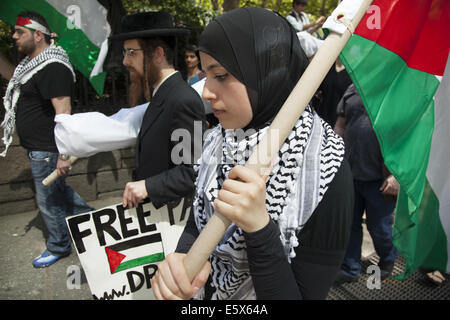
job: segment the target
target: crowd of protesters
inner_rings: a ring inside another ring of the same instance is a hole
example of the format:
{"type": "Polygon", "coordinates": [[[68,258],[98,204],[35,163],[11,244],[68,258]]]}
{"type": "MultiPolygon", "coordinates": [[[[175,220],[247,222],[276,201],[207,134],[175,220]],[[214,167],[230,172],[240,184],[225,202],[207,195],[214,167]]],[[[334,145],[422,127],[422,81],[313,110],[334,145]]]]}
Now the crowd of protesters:
{"type": "MultiPolygon", "coordinates": [[[[183,48],[187,74],[181,74],[174,66],[176,39],[190,33],[187,29],[174,27],[173,16],[163,11],[132,14],[122,18],[120,32],[112,36],[110,40],[123,42],[123,64],[130,74],[129,107],[149,102],[136,141],[136,167],[132,180],[124,186],[123,203],[124,208],[136,207],[148,198],[157,209],[176,199],[191,197],[194,203],[176,251],[160,263],[151,284],[157,299],[325,299],[332,286],[357,281],[361,271],[362,226],[363,214],[380,261],[381,281],[391,276],[397,255],[392,239],[393,214],[399,186],[384,164],[379,145],[361,98],[341,62],[337,60],[281,147],[270,171],[262,177],[244,166],[250,152],[260,140],[306,69],[322,41],[317,33],[326,18],[322,17],[312,24],[304,11],[307,0],[293,0],[293,11],[286,17],[265,9],[246,7],[230,11],[211,21],[202,33],[197,44],[183,48]],[[192,283],[188,278],[182,261],[216,209],[233,222],[192,283]],[[195,121],[202,123],[202,132],[209,128],[201,153],[196,153],[193,141],[184,150],[191,150],[190,162],[176,163],[170,158],[175,144],[170,138],[174,130],[183,129],[193,135],[195,121]],[[279,33],[271,42],[264,40],[271,29],[279,33]],[[242,137],[235,133],[239,130],[249,133],[242,137]]],[[[0,56],[0,73],[9,83],[5,97],[5,155],[15,129],[22,145],[28,151],[38,205],[49,232],[45,251],[31,262],[35,268],[47,267],[71,253],[71,240],[65,224],[65,216],[94,210],[65,183],[64,177],[71,169],[70,155],[58,153],[53,131],[55,114],[70,114],[75,76],[67,55],[61,47],[52,44],[50,29],[44,17],[34,12],[21,12],[17,18],[13,38],[18,50],[26,56],[15,69],[0,56]],[[60,176],[51,187],[43,186],[41,180],[56,169],[60,176]]]]}

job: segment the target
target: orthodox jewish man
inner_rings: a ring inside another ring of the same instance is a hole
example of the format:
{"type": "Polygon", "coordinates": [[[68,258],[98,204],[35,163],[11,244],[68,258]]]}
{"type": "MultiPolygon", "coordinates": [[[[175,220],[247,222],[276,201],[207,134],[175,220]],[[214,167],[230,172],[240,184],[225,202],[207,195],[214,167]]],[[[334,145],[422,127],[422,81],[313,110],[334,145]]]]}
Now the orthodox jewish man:
{"type": "Polygon", "coordinates": [[[192,194],[194,190],[195,172],[192,166],[195,160],[195,155],[200,155],[200,149],[196,153],[194,147],[201,148],[203,131],[206,127],[203,103],[200,96],[184,81],[181,75],[174,67],[176,37],[189,35],[189,30],[174,27],[173,18],[169,13],[163,11],[138,13],[124,17],[121,22],[121,33],[110,37],[114,41],[123,41],[123,63],[130,73],[131,86],[135,86],[137,92],[145,97],[145,101],[151,101],[144,115],[136,145],[136,168],[134,174],[134,181],[127,183],[123,195],[123,205],[128,208],[136,207],[148,197],[157,209],[170,202],[192,194]],[[195,126],[198,140],[194,143],[194,130],[195,126]]]}

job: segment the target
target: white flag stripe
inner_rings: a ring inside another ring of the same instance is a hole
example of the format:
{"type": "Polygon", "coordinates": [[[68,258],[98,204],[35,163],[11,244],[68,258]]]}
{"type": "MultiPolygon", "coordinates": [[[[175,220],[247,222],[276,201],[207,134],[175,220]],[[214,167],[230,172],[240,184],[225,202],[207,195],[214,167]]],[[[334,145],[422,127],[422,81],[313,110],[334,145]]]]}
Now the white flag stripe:
{"type": "Polygon", "coordinates": [[[75,0],[46,0],[47,2],[63,15],[71,19],[76,27],[80,28],[93,44],[100,48],[104,40],[108,38],[111,32],[110,26],[107,20],[107,10],[97,1],[75,0]]]}
{"type": "Polygon", "coordinates": [[[439,200],[439,213],[441,222],[447,237],[447,272],[450,272],[450,170],[449,166],[450,154],[450,144],[448,140],[450,136],[450,81],[449,77],[450,71],[450,54],[446,66],[445,72],[440,85],[437,90],[435,96],[435,125],[433,134],[429,160],[426,175],[431,187],[439,200]]]}
{"type": "Polygon", "coordinates": [[[347,28],[342,22],[338,22],[337,18],[339,15],[343,15],[347,21],[351,21],[355,16],[359,8],[361,7],[363,0],[345,0],[340,3],[324,23],[323,28],[341,34],[343,34],[347,28]]]}

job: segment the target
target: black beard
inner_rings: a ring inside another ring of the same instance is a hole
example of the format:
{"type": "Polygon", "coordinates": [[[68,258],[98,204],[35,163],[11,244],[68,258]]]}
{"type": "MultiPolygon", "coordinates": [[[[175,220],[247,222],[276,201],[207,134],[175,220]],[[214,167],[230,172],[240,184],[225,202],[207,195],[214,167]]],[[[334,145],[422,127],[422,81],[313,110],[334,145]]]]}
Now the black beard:
{"type": "Polygon", "coordinates": [[[25,56],[29,56],[35,51],[36,47],[37,46],[33,43],[32,43],[29,45],[23,46],[19,48],[18,46],[17,49],[19,53],[24,55],[25,56]]]}

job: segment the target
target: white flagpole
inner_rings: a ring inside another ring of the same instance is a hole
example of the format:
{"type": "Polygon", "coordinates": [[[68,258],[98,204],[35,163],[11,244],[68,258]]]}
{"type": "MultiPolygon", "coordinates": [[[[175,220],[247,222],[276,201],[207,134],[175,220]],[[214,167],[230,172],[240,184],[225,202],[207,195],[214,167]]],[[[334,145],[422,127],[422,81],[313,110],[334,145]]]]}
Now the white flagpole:
{"type": "MultiPolygon", "coordinates": [[[[44,186],[48,186],[52,184],[59,176],[57,171],[56,169],[42,181],[42,183],[44,186]]],[[[78,158],[73,156],[70,159],[72,165],[78,158]]]]}

